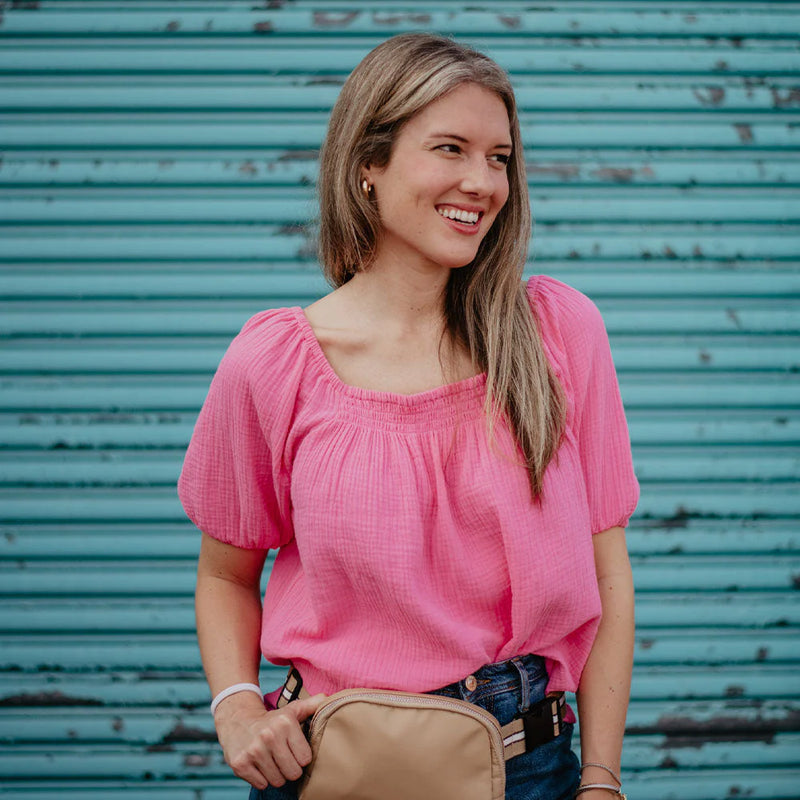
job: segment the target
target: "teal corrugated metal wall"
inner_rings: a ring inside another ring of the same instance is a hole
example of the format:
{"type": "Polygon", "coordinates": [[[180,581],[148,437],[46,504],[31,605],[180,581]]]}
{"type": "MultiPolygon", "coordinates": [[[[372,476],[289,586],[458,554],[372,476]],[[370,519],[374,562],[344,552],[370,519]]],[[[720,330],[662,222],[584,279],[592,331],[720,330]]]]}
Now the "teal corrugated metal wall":
{"type": "MultiPolygon", "coordinates": [[[[324,290],[303,223],[312,212],[316,157],[328,111],[346,74],[374,43],[404,29],[449,32],[488,51],[512,73],[521,103],[536,229],[530,271],[551,273],[590,294],[606,316],[627,407],[643,497],[629,535],[638,593],[637,661],[625,759],[628,794],[640,800],[799,797],[800,440],[800,227],[800,3],[549,1],[543,8],[519,2],[183,2],[0,2],[0,505],[0,793],[16,800],[126,798],[214,800],[243,797],[244,787],[229,775],[216,746],[194,637],[191,596],[198,537],[176,502],[174,483],[197,410],[224,346],[252,312],[271,305],[306,304],[324,290]]],[[[264,683],[277,684],[279,672],[265,669],[264,683]]]]}

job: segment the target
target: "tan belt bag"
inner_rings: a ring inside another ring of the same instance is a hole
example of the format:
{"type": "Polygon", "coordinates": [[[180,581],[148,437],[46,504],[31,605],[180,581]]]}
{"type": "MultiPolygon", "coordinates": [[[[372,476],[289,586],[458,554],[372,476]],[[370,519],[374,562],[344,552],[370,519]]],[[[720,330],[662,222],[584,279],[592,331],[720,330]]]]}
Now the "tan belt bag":
{"type": "MultiPolygon", "coordinates": [[[[501,800],[505,797],[505,761],[559,735],[563,721],[564,693],[552,693],[522,716],[501,727],[494,715],[467,701],[442,696],[367,689],[349,689],[330,696],[312,717],[307,731],[313,759],[306,769],[299,790],[299,800],[501,800]]],[[[278,706],[307,695],[295,670],[291,672],[278,706]]]]}

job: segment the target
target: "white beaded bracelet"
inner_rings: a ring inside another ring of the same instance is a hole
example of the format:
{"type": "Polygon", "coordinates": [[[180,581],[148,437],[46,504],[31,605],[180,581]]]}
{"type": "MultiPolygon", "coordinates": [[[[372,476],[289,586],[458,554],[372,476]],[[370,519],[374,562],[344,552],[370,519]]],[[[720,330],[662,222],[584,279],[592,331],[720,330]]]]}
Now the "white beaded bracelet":
{"type": "Polygon", "coordinates": [[[252,683],[238,683],[224,689],[215,696],[210,705],[210,710],[213,717],[217,708],[222,701],[233,694],[245,691],[249,691],[257,693],[263,700],[263,696],[259,686],[252,683]]]}

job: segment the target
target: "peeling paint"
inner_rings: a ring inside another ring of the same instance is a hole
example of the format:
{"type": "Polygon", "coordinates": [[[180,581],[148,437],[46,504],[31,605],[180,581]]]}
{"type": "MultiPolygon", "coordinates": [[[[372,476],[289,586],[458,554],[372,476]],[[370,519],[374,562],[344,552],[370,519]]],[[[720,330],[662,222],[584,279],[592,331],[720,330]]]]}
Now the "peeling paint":
{"type": "Polygon", "coordinates": [[[706,349],[701,349],[698,354],[699,361],[705,365],[711,364],[713,360],[712,356],[706,349]]]}
{"type": "Polygon", "coordinates": [[[713,70],[720,72],[725,72],[729,70],[729,65],[727,61],[721,59],[714,63],[713,70]]]}
{"type": "Polygon", "coordinates": [[[557,176],[563,180],[569,180],[580,176],[580,167],[572,164],[556,164],[542,165],[531,163],[526,165],[526,173],[531,176],[538,175],[553,175],[557,176]]]}
{"type": "Polygon", "coordinates": [[[684,529],[688,527],[689,520],[694,516],[684,506],[679,506],[672,517],[663,518],[654,522],[653,527],[668,529],[684,529]]]}
{"type": "Polygon", "coordinates": [[[308,80],[305,85],[310,86],[324,85],[341,86],[345,83],[345,77],[329,76],[315,76],[308,80]]]}
{"type": "Polygon", "coordinates": [[[252,160],[248,160],[241,163],[238,169],[239,174],[243,175],[254,176],[258,175],[258,169],[255,164],[252,160]]]}
{"type": "Polygon", "coordinates": [[[678,256],[674,249],[668,245],[665,245],[663,249],[664,256],[670,259],[677,259],[678,256]]]}
{"type": "Polygon", "coordinates": [[[210,755],[192,754],[187,754],[184,758],[183,763],[184,767],[206,767],[210,765],[211,761],[210,755]]]}
{"type": "Polygon", "coordinates": [[[432,20],[431,15],[423,13],[388,13],[375,11],[372,15],[373,22],[378,25],[394,26],[404,23],[409,23],[413,25],[425,26],[430,24],[432,20]]]}
{"type": "Polygon", "coordinates": [[[778,88],[770,88],[774,108],[783,108],[800,105],[800,88],[791,88],[782,93],[778,88]]]}
{"type": "Polygon", "coordinates": [[[740,140],[744,144],[748,144],[754,141],[752,126],[748,124],[740,123],[734,125],[734,127],[740,140]]]}
{"type": "Polygon", "coordinates": [[[520,16],[512,15],[498,14],[498,19],[501,24],[507,28],[514,30],[518,29],[522,27],[522,20],[520,16]]]}
{"type": "Polygon", "coordinates": [[[724,87],[714,86],[709,86],[702,89],[694,89],[693,93],[696,99],[704,106],[718,107],[723,104],[726,93],[724,87]]]}
{"type": "Polygon", "coordinates": [[[618,183],[629,183],[633,181],[635,174],[635,170],[631,168],[621,168],[608,167],[595,170],[590,174],[602,180],[609,180],[618,183]]]}
{"type": "Polygon", "coordinates": [[[197,741],[202,741],[217,742],[216,734],[212,731],[186,726],[180,720],[161,740],[162,745],[174,742],[197,741]]]}
{"type": "Polygon", "coordinates": [[[293,150],[287,151],[278,157],[278,162],[304,160],[316,160],[319,156],[319,151],[316,149],[305,149],[301,150],[293,150]]]}
{"type": "Polygon", "coordinates": [[[263,34],[272,33],[274,29],[273,22],[266,20],[254,23],[253,28],[254,33],[263,34]]]}
{"type": "Polygon", "coordinates": [[[0,707],[77,707],[81,706],[88,707],[104,706],[103,702],[94,698],[81,697],[68,695],[58,691],[49,692],[21,693],[0,698],[0,707]]]}
{"type": "Polygon", "coordinates": [[[690,747],[700,748],[707,743],[741,742],[756,741],[772,743],[776,734],[783,732],[796,732],[800,726],[800,712],[789,708],[782,716],[765,718],[759,714],[748,718],[731,715],[718,715],[707,719],[699,720],[688,716],[666,715],[659,718],[653,726],[633,726],[628,729],[629,733],[650,734],[660,732],[665,734],[665,741],[658,747],[663,750],[690,747]]]}
{"type": "Polygon", "coordinates": [[[725,697],[734,698],[743,697],[745,694],[745,687],[740,685],[730,685],[725,688],[724,693],[725,697]]]}
{"type": "Polygon", "coordinates": [[[334,12],[328,12],[314,11],[312,17],[312,26],[316,28],[327,29],[344,28],[350,25],[361,13],[357,11],[336,13],[334,12]]]}
{"type": "Polygon", "coordinates": [[[172,32],[176,31],[180,29],[180,22],[177,20],[172,20],[166,24],[166,30],[172,32]]]}
{"type": "Polygon", "coordinates": [[[726,315],[732,322],[737,329],[742,330],[742,326],[741,321],[736,310],[729,308],[725,311],[726,315]]]}

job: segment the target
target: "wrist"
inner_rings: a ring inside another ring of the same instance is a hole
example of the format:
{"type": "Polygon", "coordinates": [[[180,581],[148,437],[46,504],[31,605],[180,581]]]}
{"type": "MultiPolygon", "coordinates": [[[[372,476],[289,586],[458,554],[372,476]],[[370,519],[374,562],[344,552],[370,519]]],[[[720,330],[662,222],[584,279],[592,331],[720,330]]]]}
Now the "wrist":
{"type": "Polygon", "coordinates": [[[265,711],[263,697],[254,691],[249,691],[245,690],[228,695],[218,700],[216,704],[212,715],[215,722],[225,721],[240,712],[265,711]]]}
{"type": "Polygon", "coordinates": [[[609,764],[612,772],[594,763],[585,763],[581,769],[581,784],[604,783],[620,784],[618,766],[609,764]]]}

